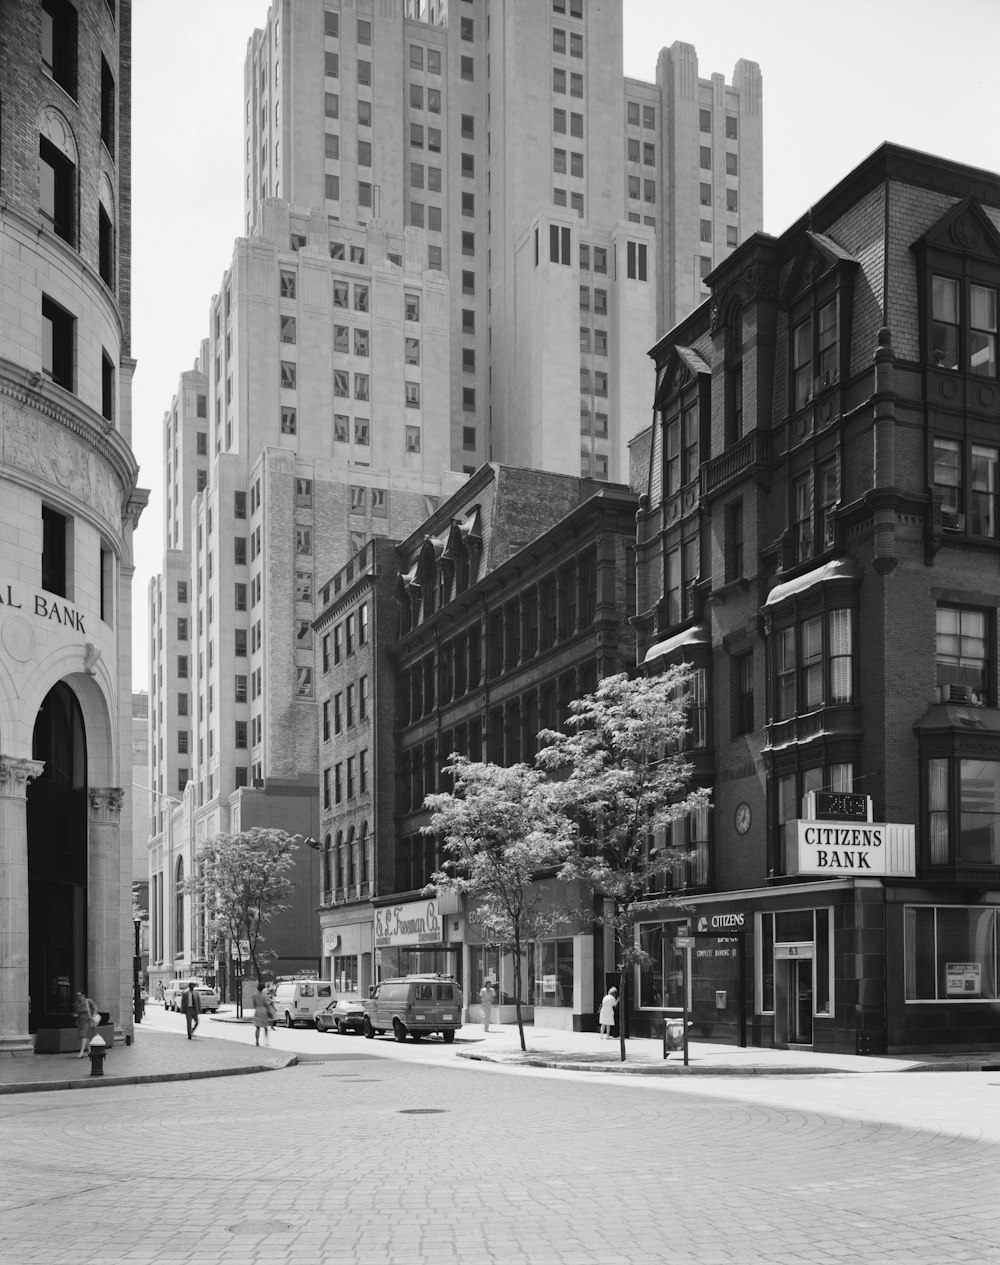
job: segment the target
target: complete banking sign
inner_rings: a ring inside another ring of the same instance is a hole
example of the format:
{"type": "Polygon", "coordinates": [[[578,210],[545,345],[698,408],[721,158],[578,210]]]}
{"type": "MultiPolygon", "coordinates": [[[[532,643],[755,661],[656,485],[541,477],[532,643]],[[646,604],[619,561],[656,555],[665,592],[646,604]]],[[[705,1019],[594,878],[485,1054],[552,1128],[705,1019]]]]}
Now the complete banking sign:
{"type": "Polygon", "coordinates": [[[817,821],[800,819],[788,824],[787,828],[796,830],[797,848],[794,856],[788,856],[790,872],[804,875],[830,877],[863,876],[896,876],[911,877],[915,875],[915,826],[908,824],[843,821],[817,821]],[[797,859],[797,869],[792,869],[792,861],[797,859]]]}

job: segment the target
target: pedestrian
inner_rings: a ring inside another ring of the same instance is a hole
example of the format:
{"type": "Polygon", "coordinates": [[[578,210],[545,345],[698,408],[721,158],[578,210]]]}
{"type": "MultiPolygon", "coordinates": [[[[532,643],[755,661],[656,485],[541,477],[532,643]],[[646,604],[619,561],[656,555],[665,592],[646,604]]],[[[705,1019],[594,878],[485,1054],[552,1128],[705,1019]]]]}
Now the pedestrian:
{"type": "Polygon", "coordinates": [[[156,999],[160,1004],[164,1004],[164,984],[162,980],[159,980],[157,984],[156,993],[156,999]]]}
{"type": "Polygon", "coordinates": [[[270,998],[261,980],[258,980],[256,989],[252,998],[254,1009],[253,1019],[255,1027],[255,1044],[259,1047],[261,1034],[263,1033],[265,1044],[269,1046],[269,1030],[275,1018],[275,1010],[270,998]]]}
{"type": "Polygon", "coordinates": [[[492,1014],[493,998],[493,992],[489,981],[486,981],[480,992],[479,997],[483,1015],[484,1033],[489,1033],[489,1026],[492,1014]]]}
{"type": "Polygon", "coordinates": [[[616,1020],[616,1009],[618,1002],[618,991],[616,987],[612,986],[602,1000],[599,1016],[599,1021],[602,1039],[611,1039],[611,1029],[614,1025],[616,1020]]]}
{"type": "Polygon", "coordinates": [[[81,991],[77,991],[74,1000],[74,1011],[77,1034],[81,1042],[80,1049],[76,1057],[82,1058],[90,1054],[90,1043],[96,1032],[100,1017],[96,1004],[81,991]]]}
{"type": "Polygon", "coordinates": [[[189,981],[187,989],[181,994],[180,1007],[185,1015],[188,1039],[192,1039],[194,1032],[198,1026],[201,1007],[200,997],[195,990],[195,985],[193,981],[189,981]]]}

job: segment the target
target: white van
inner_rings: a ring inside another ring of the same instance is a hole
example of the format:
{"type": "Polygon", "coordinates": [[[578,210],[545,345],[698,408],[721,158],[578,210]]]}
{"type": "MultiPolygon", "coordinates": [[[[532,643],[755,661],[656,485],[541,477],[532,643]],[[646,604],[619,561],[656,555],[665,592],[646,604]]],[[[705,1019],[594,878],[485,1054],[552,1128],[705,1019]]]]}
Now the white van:
{"type": "Polygon", "coordinates": [[[334,998],[334,986],[331,981],[313,980],[282,981],[276,985],[271,997],[277,1021],[290,1029],[299,1023],[313,1025],[316,1013],[326,1008],[334,998]]]}

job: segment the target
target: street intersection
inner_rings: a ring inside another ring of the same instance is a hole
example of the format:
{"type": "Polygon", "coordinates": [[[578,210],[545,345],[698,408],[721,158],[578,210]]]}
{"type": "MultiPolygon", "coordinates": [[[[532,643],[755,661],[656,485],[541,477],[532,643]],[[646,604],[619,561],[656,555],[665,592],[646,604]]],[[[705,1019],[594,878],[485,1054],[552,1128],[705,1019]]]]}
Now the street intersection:
{"type": "MultiPolygon", "coordinates": [[[[99,1261],[115,1265],[304,1264],[612,1265],[764,1265],[1000,1263],[1000,1216],[996,1198],[1000,1135],[1000,1073],[980,1072],[657,1078],[504,1067],[458,1059],[453,1048],[278,1030],[271,1052],[294,1051],[300,1065],[248,1076],[1,1097],[0,1107],[0,1262],[6,1265],[99,1261]]],[[[147,1021],[182,1059],[191,1049],[176,1018],[151,1008],[147,1021]]],[[[195,1042],[252,1042],[252,1029],[205,1019],[195,1042]]]]}

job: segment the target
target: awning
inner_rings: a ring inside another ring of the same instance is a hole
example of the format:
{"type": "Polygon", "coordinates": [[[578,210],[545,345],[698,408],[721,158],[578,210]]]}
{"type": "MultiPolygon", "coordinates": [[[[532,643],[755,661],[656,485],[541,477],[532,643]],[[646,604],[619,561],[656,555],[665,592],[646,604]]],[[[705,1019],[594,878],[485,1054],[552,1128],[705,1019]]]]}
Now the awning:
{"type": "Polygon", "coordinates": [[[662,642],[656,644],[647,651],[643,661],[644,665],[669,655],[682,647],[689,645],[711,645],[709,628],[704,624],[698,624],[679,633],[662,642]]]}
{"type": "Polygon", "coordinates": [[[837,580],[859,581],[862,573],[852,558],[843,558],[834,560],[797,577],[776,586],[771,591],[763,604],[765,608],[775,605],[797,594],[819,585],[837,580]]]}

